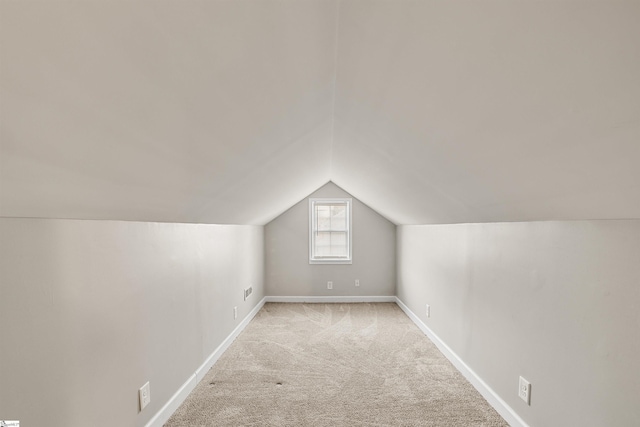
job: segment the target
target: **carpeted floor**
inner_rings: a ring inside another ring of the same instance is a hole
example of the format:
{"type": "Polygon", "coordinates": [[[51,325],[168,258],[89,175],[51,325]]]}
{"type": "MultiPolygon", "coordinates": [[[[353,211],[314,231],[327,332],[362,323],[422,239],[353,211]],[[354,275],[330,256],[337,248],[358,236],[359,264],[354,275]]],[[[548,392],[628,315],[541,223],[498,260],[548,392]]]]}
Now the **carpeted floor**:
{"type": "Polygon", "coordinates": [[[394,303],[356,304],[293,304],[267,303],[165,425],[169,427],[227,426],[508,426],[498,414],[394,303]]]}

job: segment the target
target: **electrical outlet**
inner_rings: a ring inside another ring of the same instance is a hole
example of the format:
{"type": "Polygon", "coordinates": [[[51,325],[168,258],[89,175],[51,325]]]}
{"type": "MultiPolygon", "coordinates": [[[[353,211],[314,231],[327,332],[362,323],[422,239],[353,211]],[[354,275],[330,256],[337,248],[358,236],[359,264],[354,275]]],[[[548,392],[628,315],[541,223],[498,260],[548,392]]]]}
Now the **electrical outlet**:
{"type": "Polygon", "coordinates": [[[426,304],[426,317],[429,318],[430,316],[430,305],[428,304],[426,304]]]}
{"type": "Polygon", "coordinates": [[[327,284],[327,289],[331,289],[329,290],[333,289],[333,283],[332,281],[328,281],[327,284]]]}
{"type": "Polygon", "coordinates": [[[237,307],[236,305],[233,309],[234,320],[235,319],[237,319],[238,313],[237,307]]]}
{"type": "Polygon", "coordinates": [[[150,386],[148,381],[147,383],[142,386],[139,390],[139,395],[140,411],[142,411],[150,402],[150,386]]]}
{"type": "Polygon", "coordinates": [[[358,287],[360,286],[360,282],[359,279],[355,279],[355,286],[358,287]]]}
{"type": "Polygon", "coordinates": [[[521,376],[519,378],[519,388],[518,393],[519,397],[529,405],[530,405],[531,385],[528,381],[521,376]]]}

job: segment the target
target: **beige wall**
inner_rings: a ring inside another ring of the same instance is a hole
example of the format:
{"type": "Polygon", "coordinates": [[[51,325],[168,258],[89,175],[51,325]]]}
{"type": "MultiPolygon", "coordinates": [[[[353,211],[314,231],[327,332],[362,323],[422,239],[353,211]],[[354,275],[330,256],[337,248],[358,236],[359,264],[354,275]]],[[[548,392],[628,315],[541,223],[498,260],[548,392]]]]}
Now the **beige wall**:
{"type": "Polygon", "coordinates": [[[0,415],[6,419],[18,419],[27,426],[113,426],[143,426],[195,371],[263,297],[263,227],[130,222],[0,218],[0,415]],[[143,412],[138,411],[138,389],[150,380],[151,402],[143,412]],[[247,302],[243,301],[242,288],[252,284],[255,291],[247,302]],[[233,306],[238,306],[238,320],[233,320],[233,306]]]}
{"type": "Polygon", "coordinates": [[[623,221],[541,222],[398,227],[398,297],[531,426],[623,426],[640,425],[640,411],[636,402],[640,394],[640,370],[637,365],[640,343],[640,220],[623,221]],[[532,383],[531,407],[517,397],[518,378],[521,374],[532,383]],[[425,317],[425,304],[431,304],[431,318],[425,317]]]}
{"type": "MultiPolygon", "coordinates": [[[[353,254],[353,263],[349,265],[309,265],[309,206],[307,197],[280,216],[265,226],[265,277],[266,294],[270,296],[378,296],[395,295],[395,246],[396,226],[354,198],[352,204],[353,254]],[[327,290],[327,281],[333,281],[333,290],[327,290]],[[360,288],[354,285],[356,279],[360,279],[360,288]]],[[[347,192],[330,182],[308,197],[352,197],[347,192]]]]}

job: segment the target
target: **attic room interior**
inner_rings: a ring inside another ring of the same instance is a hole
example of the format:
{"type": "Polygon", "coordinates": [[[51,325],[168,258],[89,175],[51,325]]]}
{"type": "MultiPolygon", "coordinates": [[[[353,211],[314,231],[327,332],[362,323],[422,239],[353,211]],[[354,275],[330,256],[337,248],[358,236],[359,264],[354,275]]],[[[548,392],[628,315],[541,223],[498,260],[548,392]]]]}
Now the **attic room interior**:
{"type": "MultiPolygon", "coordinates": [[[[506,424],[481,423],[454,409],[446,419],[424,425],[640,426],[640,309],[640,1],[471,0],[0,0],[0,420],[19,420],[22,426],[161,426],[188,405],[189,394],[216,383],[205,374],[250,358],[240,350],[276,327],[277,310],[287,306],[296,320],[277,326],[281,335],[301,324],[303,313],[320,318],[327,311],[345,319],[344,310],[395,313],[403,333],[394,335],[383,386],[392,386],[395,362],[419,369],[410,335],[423,345],[506,424]],[[322,263],[321,212],[328,212],[343,263],[322,263]],[[521,378],[530,383],[522,399],[521,378]]],[[[345,399],[338,401],[344,417],[322,422],[254,419],[244,425],[417,425],[398,415],[397,423],[349,419],[358,409],[345,399]]],[[[394,405],[413,399],[417,408],[434,403],[406,393],[394,405]]],[[[375,381],[363,375],[351,393],[356,396],[375,381]]],[[[404,383],[428,388],[436,384],[409,378],[404,383]]],[[[361,331],[363,337],[384,327],[381,321],[361,331]]],[[[285,393],[290,383],[279,381],[272,389],[285,393]]],[[[353,340],[348,355],[365,345],[353,340]]]]}

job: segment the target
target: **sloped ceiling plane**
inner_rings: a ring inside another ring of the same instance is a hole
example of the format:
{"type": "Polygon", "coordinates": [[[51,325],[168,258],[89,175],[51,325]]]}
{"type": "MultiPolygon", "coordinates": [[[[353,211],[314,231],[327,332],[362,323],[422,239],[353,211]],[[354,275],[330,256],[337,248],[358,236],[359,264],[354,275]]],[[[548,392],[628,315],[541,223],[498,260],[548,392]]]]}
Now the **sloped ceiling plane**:
{"type": "Polygon", "coordinates": [[[640,2],[488,1],[333,0],[155,1],[55,1],[0,2],[0,216],[250,224],[265,224],[323,184],[331,180],[397,224],[419,224],[570,219],[616,219],[640,217],[640,2]]]}

